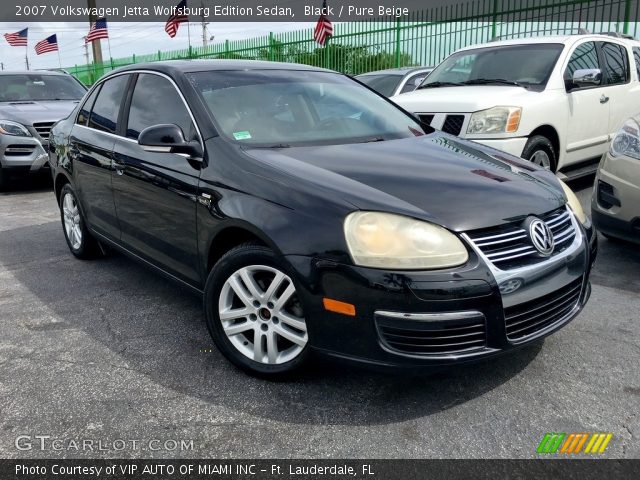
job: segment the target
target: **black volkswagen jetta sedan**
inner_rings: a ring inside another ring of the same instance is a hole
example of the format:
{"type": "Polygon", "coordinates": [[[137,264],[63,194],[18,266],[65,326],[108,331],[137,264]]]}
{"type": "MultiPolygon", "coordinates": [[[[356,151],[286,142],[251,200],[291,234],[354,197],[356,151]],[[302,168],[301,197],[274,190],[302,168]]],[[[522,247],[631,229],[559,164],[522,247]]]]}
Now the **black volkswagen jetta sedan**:
{"type": "Polygon", "coordinates": [[[550,172],[504,153],[433,130],[380,95],[344,75],[312,67],[266,62],[216,60],[143,64],[117,70],[98,81],[70,117],[53,126],[50,159],[65,237],[73,255],[85,259],[101,254],[103,244],[114,247],[202,294],[208,327],[217,347],[234,365],[261,375],[277,375],[297,369],[314,352],[380,366],[410,367],[446,365],[490,357],[548,335],[570,322],[581,310],[590,294],[589,274],[596,252],[595,234],[575,195],[550,172]]]}

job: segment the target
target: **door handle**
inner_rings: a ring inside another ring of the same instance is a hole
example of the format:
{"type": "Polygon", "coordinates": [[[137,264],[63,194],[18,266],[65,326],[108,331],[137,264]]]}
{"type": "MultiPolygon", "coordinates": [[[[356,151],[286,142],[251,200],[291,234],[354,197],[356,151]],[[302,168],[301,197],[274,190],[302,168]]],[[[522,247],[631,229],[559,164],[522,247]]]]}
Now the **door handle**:
{"type": "Polygon", "coordinates": [[[609,101],[609,97],[608,97],[604,95],[603,94],[600,98],[600,103],[603,104],[607,103],[609,101]]]}

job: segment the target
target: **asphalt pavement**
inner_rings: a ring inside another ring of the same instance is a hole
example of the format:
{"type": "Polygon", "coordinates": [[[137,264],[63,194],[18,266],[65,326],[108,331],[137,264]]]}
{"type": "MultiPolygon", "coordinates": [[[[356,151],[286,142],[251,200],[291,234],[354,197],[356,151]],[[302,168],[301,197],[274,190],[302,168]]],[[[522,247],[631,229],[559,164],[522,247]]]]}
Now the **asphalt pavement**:
{"type": "MultiPolygon", "coordinates": [[[[195,458],[487,458],[535,458],[538,445],[546,432],[611,432],[614,437],[603,456],[640,458],[640,247],[600,238],[600,255],[592,276],[593,296],[583,312],[569,325],[544,341],[500,359],[432,374],[396,375],[319,362],[296,380],[276,383],[252,378],[234,368],[216,351],[205,327],[200,298],[117,253],[93,262],[75,260],[66,247],[53,194],[45,185],[36,187],[27,182],[0,196],[0,457],[195,458]]],[[[587,207],[592,178],[573,186],[587,207]]]]}

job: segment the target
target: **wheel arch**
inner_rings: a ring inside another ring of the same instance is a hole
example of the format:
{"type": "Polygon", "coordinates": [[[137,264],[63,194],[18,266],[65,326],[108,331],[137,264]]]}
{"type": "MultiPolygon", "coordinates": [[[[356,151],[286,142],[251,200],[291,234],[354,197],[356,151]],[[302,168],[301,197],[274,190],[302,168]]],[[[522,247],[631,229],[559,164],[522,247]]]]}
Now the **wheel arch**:
{"type": "Polygon", "coordinates": [[[62,189],[66,184],[70,184],[71,182],[70,178],[66,174],[62,173],[58,173],[55,178],[54,183],[54,190],[56,199],[59,205],[60,201],[60,197],[62,189]]]}
{"type": "Polygon", "coordinates": [[[227,222],[214,232],[209,242],[206,251],[205,266],[207,274],[211,270],[218,260],[227,252],[233,248],[244,243],[253,242],[270,248],[277,254],[282,254],[275,243],[263,232],[248,222],[237,220],[232,220],[227,222]]]}
{"type": "Polygon", "coordinates": [[[531,138],[538,135],[546,138],[552,143],[556,157],[556,160],[559,164],[561,148],[560,139],[557,129],[551,125],[547,124],[536,127],[527,137],[531,138]]]}

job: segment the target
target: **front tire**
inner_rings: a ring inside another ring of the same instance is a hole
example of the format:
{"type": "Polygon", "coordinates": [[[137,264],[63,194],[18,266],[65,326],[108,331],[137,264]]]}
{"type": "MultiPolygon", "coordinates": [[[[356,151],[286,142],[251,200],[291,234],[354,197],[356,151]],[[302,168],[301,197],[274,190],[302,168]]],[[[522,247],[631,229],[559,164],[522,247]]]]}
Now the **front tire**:
{"type": "Polygon", "coordinates": [[[83,259],[92,259],[101,255],[101,251],[99,243],[91,234],[88,230],[84,218],[80,209],[76,194],[70,184],[65,184],[61,191],[60,198],[60,208],[63,230],[67,244],[72,254],[78,258],[83,259]]]}
{"type": "Polygon", "coordinates": [[[552,171],[555,172],[557,168],[557,156],[554,147],[550,140],[543,136],[539,135],[536,135],[529,138],[523,150],[522,158],[528,160],[537,165],[552,171]]]}
{"type": "Polygon", "coordinates": [[[272,378],[289,374],[301,368],[308,359],[309,353],[307,327],[299,295],[284,263],[271,249],[251,243],[247,243],[230,250],[216,264],[210,272],[205,288],[204,303],[207,325],[214,342],[225,357],[238,367],[251,374],[272,378]]]}

